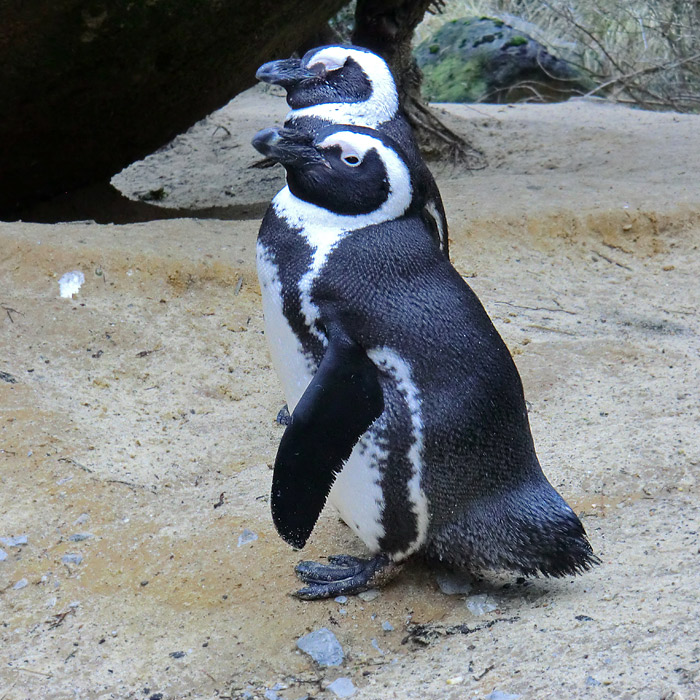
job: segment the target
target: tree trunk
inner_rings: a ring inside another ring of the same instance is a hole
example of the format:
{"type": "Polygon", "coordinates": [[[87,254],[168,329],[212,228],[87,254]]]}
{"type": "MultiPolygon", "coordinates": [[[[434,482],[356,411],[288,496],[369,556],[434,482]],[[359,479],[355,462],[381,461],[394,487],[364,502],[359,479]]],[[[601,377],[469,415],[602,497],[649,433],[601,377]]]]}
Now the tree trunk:
{"type": "Polygon", "coordinates": [[[438,12],[445,3],[440,0],[358,0],[355,17],[355,27],[352,38],[354,44],[370,49],[386,59],[396,78],[400,101],[404,112],[415,133],[422,152],[429,159],[448,159],[471,168],[485,167],[484,155],[442,123],[423,100],[420,91],[422,74],[412,54],[412,39],[416,27],[422,20],[426,12],[432,8],[438,12]]]}

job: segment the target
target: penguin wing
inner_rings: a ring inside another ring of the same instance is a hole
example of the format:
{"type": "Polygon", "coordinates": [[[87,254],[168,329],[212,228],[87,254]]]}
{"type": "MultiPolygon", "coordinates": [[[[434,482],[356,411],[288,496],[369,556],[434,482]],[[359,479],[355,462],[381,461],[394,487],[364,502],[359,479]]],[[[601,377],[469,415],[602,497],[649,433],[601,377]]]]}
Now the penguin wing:
{"type": "Polygon", "coordinates": [[[362,348],[336,325],[327,326],[329,343],[318,370],[294,410],[290,422],[283,435],[275,461],[271,497],[271,508],[274,523],[280,536],[294,547],[303,548],[314,527],[326,501],[335,478],[342,468],[361,436],[384,410],[384,401],[377,370],[362,348]]]}

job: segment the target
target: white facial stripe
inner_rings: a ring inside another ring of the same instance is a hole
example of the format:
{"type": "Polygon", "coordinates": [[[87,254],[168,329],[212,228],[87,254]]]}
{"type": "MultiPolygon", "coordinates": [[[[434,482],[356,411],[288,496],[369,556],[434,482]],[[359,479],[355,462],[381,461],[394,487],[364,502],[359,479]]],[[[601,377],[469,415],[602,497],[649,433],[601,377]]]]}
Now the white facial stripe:
{"type": "Polygon", "coordinates": [[[372,87],[372,93],[366,101],[354,103],[325,103],[291,111],[287,116],[287,120],[297,117],[310,116],[321,118],[333,123],[354,125],[375,128],[394,117],[398,109],[398,95],[393,77],[385,61],[375,54],[345,47],[336,46],[322,50],[312,57],[309,66],[326,61],[342,66],[348,57],[352,57],[360,66],[369,79],[372,87]]]}
{"type": "Polygon", "coordinates": [[[411,426],[413,441],[408,453],[408,458],[414,470],[408,483],[408,493],[411,506],[416,517],[417,531],[416,539],[402,552],[392,555],[396,561],[403,559],[418,551],[426,540],[429,523],[429,512],[427,496],[422,488],[423,449],[424,445],[423,436],[422,405],[420,393],[413,379],[410,365],[391,348],[385,347],[370,350],[367,354],[379,370],[391,376],[395,382],[398,390],[405,400],[411,415],[411,426]]]}

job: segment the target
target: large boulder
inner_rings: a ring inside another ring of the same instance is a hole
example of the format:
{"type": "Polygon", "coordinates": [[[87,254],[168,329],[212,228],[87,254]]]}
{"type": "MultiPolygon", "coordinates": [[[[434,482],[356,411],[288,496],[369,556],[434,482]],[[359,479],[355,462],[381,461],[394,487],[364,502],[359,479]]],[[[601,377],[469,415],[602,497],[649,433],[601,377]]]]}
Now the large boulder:
{"type": "Polygon", "coordinates": [[[326,22],[347,0],[149,0],[4,0],[0,5],[0,217],[7,218],[25,206],[56,194],[107,178],[130,163],[150,153],[254,83],[255,70],[263,61],[286,56],[321,31],[326,22]]]}
{"type": "Polygon", "coordinates": [[[481,102],[504,103],[524,100],[537,101],[563,101],[574,95],[584,94],[594,87],[590,80],[569,62],[552,54],[541,44],[528,35],[497,19],[482,17],[458,19],[446,23],[431,37],[416,48],[415,57],[424,74],[423,93],[428,100],[438,102],[481,102]]]}

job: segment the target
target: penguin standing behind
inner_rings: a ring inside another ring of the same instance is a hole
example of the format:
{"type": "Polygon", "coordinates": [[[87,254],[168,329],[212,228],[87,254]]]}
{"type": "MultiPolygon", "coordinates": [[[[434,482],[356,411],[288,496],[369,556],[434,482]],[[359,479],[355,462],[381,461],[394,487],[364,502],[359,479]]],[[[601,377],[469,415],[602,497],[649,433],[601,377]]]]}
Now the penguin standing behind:
{"type": "Polygon", "coordinates": [[[506,347],[474,293],[438,248],[414,202],[412,172],[400,147],[384,134],[359,127],[328,127],[314,136],[285,129],[259,131],[252,143],[258,151],[284,165],[288,185],[276,195],[262,223],[257,244],[257,260],[267,335],[273,361],[281,379],[291,413],[275,462],[271,498],[272,517],[280,535],[297,549],[305,545],[328,498],[373,554],[368,560],[347,556],[329,557],[329,564],[301,562],[295,571],[306,585],[296,595],[309,599],[359,592],[390,578],[405,559],[419,552],[454,567],[512,570],[527,575],[561,576],[585,571],[596,561],[580,521],[543,475],[533,446],[520,377],[506,347]]]}
{"type": "Polygon", "coordinates": [[[411,128],[401,110],[394,78],[384,59],[362,47],[332,45],[312,49],[301,59],[286,59],[269,62],[259,68],[255,76],[261,81],[282,86],[287,92],[287,102],[292,109],[286,117],[285,127],[316,134],[321,129],[331,124],[361,126],[376,129],[392,138],[403,150],[412,174],[416,198],[422,201],[422,214],[430,232],[438,241],[445,255],[449,256],[448,228],[444,208],[438,188],[430,171],[423,160],[411,128]]]}

